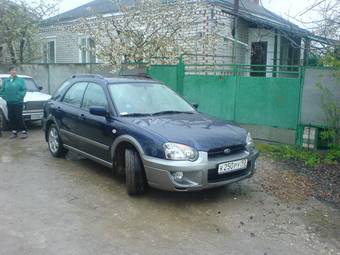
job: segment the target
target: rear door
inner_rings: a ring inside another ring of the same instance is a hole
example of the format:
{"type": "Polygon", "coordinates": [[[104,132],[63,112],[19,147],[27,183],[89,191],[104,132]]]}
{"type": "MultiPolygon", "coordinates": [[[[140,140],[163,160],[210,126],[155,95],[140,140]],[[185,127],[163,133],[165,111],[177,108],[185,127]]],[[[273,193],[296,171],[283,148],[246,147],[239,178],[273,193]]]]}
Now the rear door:
{"type": "Polygon", "coordinates": [[[99,84],[90,82],[85,92],[82,104],[81,111],[81,122],[79,127],[80,131],[81,139],[81,150],[105,161],[109,161],[110,157],[110,148],[116,135],[112,131],[114,128],[114,123],[108,118],[101,116],[97,116],[90,114],[89,110],[91,106],[98,106],[105,107],[108,111],[110,110],[109,105],[108,97],[105,88],[99,84]]]}
{"type": "Polygon", "coordinates": [[[65,94],[61,102],[57,104],[55,109],[56,113],[54,114],[58,120],[60,129],[60,134],[62,138],[64,143],[75,148],[79,148],[80,146],[78,137],[80,134],[80,126],[79,128],[80,120],[79,118],[81,109],[80,111],[81,104],[88,82],[82,82],[77,82],[71,86],[65,94]]]}

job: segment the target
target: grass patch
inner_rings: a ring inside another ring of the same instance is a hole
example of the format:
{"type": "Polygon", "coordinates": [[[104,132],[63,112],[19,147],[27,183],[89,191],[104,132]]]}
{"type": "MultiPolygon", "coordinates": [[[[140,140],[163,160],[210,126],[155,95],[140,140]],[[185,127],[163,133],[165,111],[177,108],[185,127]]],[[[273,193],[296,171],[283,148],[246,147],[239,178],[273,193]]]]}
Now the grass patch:
{"type": "Polygon", "coordinates": [[[286,160],[294,160],[302,162],[305,166],[310,167],[315,167],[321,164],[340,164],[340,147],[334,147],[327,151],[328,152],[323,152],[308,150],[295,146],[289,145],[269,144],[265,144],[261,143],[256,145],[259,151],[265,154],[268,154],[276,158],[286,160]]]}

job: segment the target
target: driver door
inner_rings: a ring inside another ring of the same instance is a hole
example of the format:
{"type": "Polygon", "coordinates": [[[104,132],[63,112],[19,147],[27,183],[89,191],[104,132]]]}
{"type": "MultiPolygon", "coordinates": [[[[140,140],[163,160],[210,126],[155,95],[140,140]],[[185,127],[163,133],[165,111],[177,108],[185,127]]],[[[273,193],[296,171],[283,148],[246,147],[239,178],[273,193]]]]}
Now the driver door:
{"type": "Polygon", "coordinates": [[[89,83],[84,95],[81,108],[80,118],[81,118],[79,127],[81,139],[81,150],[103,160],[108,161],[110,160],[110,149],[114,139],[116,135],[112,131],[114,128],[114,122],[108,118],[103,116],[97,116],[90,114],[89,110],[91,106],[96,106],[105,107],[109,112],[109,107],[108,98],[103,87],[99,84],[95,83],[89,83]]]}

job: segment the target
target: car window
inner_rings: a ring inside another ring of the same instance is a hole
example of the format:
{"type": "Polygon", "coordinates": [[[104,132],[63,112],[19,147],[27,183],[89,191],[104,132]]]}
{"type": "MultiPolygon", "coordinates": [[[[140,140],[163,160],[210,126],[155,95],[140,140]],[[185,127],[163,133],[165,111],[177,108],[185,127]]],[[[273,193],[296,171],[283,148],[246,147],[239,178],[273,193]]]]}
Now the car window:
{"type": "Polygon", "coordinates": [[[72,85],[72,86],[66,93],[63,99],[63,102],[79,107],[80,107],[84,93],[88,83],[86,82],[79,82],[72,85]]]}
{"type": "Polygon", "coordinates": [[[105,93],[103,89],[100,85],[93,83],[89,83],[89,84],[86,90],[83,100],[82,108],[87,109],[88,109],[92,106],[102,106],[107,108],[108,106],[108,102],[105,93]]]}

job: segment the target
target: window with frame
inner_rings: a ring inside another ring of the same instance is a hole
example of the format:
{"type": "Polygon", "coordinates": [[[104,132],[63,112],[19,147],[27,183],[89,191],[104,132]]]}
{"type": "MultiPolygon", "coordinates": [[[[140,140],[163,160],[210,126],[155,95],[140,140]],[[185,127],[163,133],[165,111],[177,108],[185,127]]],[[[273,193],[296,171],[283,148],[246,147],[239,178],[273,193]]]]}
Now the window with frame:
{"type": "Polygon", "coordinates": [[[89,37],[81,37],[79,42],[80,46],[80,58],[79,56],[80,63],[96,63],[96,47],[94,39],[93,39],[89,37]]]}
{"type": "Polygon", "coordinates": [[[87,111],[92,106],[98,106],[105,107],[107,110],[108,108],[108,103],[106,95],[103,89],[99,84],[93,83],[89,83],[89,84],[84,95],[82,106],[82,108],[86,109],[87,111]]]}
{"type": "Polygon", "coordinates": [[[80,82],[76,83],[70,87],[64,96],[63,101],[63,102],[74,106],[79,107],[81,106],[83,96],[88,83],[86,82],[80,82]]]}
{"type": "Polygon", "coordinates": [[[54,40],[50,40],[43,44],[43,50],[44,62],[47,63],[56,63],[56,41],[54,40]]]}

